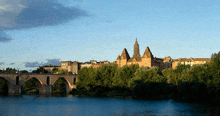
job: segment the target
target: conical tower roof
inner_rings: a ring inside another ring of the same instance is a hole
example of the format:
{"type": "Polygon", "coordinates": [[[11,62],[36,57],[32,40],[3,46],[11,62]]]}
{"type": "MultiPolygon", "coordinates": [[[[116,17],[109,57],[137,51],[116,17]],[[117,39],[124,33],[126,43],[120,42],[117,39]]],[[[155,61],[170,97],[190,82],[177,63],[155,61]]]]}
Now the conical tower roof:
{"type": "Polygon", "coordinates": [[[137,39],[136,37],[135,45],[138,45],[137,39]]]}
{"type": "Polygon", "coordinates": [[[131,58],[130,57],[126,49],[127,48],[124,48],[121,55],[121,58],[127,58],[127,60],[131,58]]]}
{"type": "Polygon", "coordinates": [[[145,56],[149,57],[153,57],[153,56],[148,46],[147,47],[142,57],[146,57],[145,56]]]}

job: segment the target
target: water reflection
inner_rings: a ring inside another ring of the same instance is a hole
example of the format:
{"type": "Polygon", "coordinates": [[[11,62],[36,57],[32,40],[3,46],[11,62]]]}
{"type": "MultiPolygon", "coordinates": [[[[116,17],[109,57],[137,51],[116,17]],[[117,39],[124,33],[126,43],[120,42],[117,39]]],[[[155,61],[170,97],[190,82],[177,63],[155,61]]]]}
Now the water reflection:
{"type": "Polygon", "coordinates": [[[37,97],[41,98],[50,97],[74,97],[74,95],[68,94],[52,94],[48,95],[38,95],[37,97]]]}
{"type": "Polygon", "coordinates": [[[66,115],[73,116],[71,115],[78,116],[121,116],[144,116],[151,115],[162,116],[167,115],[171,116],[182,115],[219,115],[219,108],[220,108],[218,104],[215,105],[199,103],[188,103],[176,102],[172,100],[164,100],[144,101],[131,99],[109,98],[87,98],[75,97],[71,95],[24,95],[21,97],[0,97],[0,115],[9,116],[17,115],[30,116],[39,116],[37,115],[46,116],[51,115],[55,116],[66,115]]]}

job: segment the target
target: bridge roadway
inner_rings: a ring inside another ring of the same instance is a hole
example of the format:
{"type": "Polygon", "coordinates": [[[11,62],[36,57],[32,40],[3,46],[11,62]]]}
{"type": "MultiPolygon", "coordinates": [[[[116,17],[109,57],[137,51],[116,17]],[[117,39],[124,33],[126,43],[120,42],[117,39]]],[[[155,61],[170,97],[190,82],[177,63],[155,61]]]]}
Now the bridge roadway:
{"type": "Polygon", "coordinates": [[[7,81],[6,82],[8,86],[8,94],[11,95],[21,95],[21,86],[27,81],[32,78],[33,78],[37,79],[40,86],[39,87],[39,94],[51,94],[52,92],[52,87],[56,81],[60,78],[63,78],[65,81],[66,89],[66,93],[69,93],[73,88],[77,88],[76,87],[75,83],[78,81],[77,76],[76,74],[71,74],[67,75],[61,74],[44,74],[26,73],[21,73],[11,74],[13,73],[8,74],[4,73],[0,73],[0,78],[2,78],[7,81]]]}

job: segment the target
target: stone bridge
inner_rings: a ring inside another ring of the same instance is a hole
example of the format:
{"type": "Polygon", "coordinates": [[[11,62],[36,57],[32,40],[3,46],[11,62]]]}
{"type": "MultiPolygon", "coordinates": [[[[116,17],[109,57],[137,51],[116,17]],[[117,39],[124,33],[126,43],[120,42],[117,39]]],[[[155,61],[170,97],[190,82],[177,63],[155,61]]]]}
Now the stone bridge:
{"type": "Polygon", "coordinates": [[[39,87],[39,94],[51,94],[52,92],[52,87],[56,81],[60,78],[63,78],[61,79],[65,80],[66,89],[66,93],[69,93],[73,88],[77,88],[76,87],[75,83],[79,80],[77,80],[77,75],[75,74],[70,75],[58,74],[38,74],[26,73],[10,74],[0,73],[0,78],[2,78],[7,81],[6,82],[8,87],[8,94],[13,95],[21,95],[21,88],[24,83],[30,79],[33,78],[37,79],[40,86],[39,87]]]}

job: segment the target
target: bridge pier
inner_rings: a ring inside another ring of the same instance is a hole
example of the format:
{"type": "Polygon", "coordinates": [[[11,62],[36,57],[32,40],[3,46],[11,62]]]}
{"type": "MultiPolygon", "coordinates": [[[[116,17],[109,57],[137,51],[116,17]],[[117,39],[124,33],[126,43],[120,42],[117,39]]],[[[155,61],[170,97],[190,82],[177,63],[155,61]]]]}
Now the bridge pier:
{"type": "Polygon", "coordinates": [[[69,94],[70,91],[72,91],[72,88],[66,88],[66,94],[69,94]]]}
{"type": "Polygon", "coordinates": [[[10,88],[9,89],[8,94],[11,95],[21,95],[21,85],[12,85],[8,87],[10,88]]]}
{"type": "Polygon", "coordinates": [[[43,95],[47,94],[45,95],[52,94],[52,85],[48,85],[44,84],[40,86],[39,89],[39,94],[43,95]]]}

